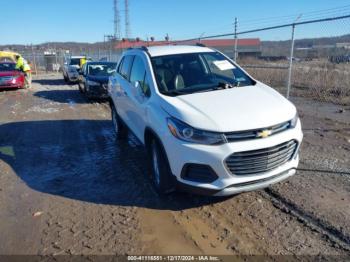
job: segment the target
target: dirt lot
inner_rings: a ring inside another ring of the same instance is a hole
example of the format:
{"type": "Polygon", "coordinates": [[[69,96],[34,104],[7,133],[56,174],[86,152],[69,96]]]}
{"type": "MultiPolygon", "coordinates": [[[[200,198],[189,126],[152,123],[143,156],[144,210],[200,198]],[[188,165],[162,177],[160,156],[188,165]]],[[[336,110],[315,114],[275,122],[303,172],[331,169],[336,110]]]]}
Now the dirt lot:
{"type": "Polygon", "coordinates": [[[0,254],[246,254],[320,255],[332,260],[328,255],[350,255],[350,107],[314,102],[302,98],[294,99],[302,120],[305,138],[302,146],[300,170],[289,180],[267,189],[226,198],[213,198],[177,193],[162,199],[158,199],[147,178],[146,153],[133,137],[124,142],[115,140],[110,120],[110,111],[107,104],[90,102],[79,94],[77,86],[64,84],[61,75],[50,75],[35,79],[31,90],[0,91],[0,254]]]}

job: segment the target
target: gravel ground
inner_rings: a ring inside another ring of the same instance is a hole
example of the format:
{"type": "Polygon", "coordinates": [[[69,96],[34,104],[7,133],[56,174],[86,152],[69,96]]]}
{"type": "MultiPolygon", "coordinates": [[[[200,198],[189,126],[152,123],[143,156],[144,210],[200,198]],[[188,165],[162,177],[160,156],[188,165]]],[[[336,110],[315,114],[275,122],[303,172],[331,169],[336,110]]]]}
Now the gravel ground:
{"type": "Polygon", "coordinates": [[[350,107],[340,107],[332,104],[318,103],[299,98],[294,99],[302,120],[305,138],[301,150],[300,170],[290,179],[266,189],[225,198],[212,198],[181,193],[176,193],[160,199],[149,184],[146,153],[132,136],[126,141],[117,141],[111,128],[109,104],[89,101],[79,93],[77,86],[64,84],[61,75],[47,75],[35,78],[31,90],[0,91],[0,254],[85,254],[222,254],[317,255],[332,260],[334,255],[350,255],[350,107]]]}

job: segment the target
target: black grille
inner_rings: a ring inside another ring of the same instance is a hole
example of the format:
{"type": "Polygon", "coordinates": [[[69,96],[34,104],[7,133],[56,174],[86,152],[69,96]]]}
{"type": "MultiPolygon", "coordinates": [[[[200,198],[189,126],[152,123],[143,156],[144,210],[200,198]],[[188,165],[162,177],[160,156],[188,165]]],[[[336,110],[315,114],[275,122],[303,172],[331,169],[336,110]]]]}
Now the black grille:
{"type": "Polygon", "coordinates": [[[291,140],[291,141],[283,143],[279,145],[273,147],[262,149],[250,151],[240,152],[235,153],[229,156],[226,160],[226,165],[232,174],[239,175],[245,175],[261,173],[269,171],[274,169],[286,163],[291,160],[295,152],[297,147],[297,143],[295,140],[291,140]]]}
{"type": "Polygon", "coordinates": [[[288,121],[283,123],[279,124],[266,128],[257,129],[253,130],[241,131],[235,132],[225,133],[226,138],[228,142],[238,141],[254,139],[257,138],[262,138],[260,137],[259,136],[259,132],[260,133],[267,130],[270,132],[270,136],[284,131],[290,128],[291,126],[291,121],[288,121]]]}

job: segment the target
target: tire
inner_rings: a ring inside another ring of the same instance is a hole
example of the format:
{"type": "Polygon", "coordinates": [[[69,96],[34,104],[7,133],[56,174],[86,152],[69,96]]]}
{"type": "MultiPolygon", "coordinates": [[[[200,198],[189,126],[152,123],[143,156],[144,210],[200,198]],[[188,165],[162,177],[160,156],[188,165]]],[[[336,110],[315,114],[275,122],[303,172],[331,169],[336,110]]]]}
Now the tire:
{"type": "Polygon", "coordinates": [[[78,86],[80,93],[82,93],[83,95],[84,91],[83,86],[82,88],[80,81],[78,84],[78,86]]]}
{"type": "Polygon", "coordinates": [[[93,100],[93,98],[90,93],[88,88],[87,88],[85,84],[84,83],[83,90],[82,88],[83,92],[88,100],[93,100]]]}
{"type": "Polygon", "coordinates": [[[119,139],[126,139],[128,135],[128,130],[127,128],[120,118],[114,105],[111,104],[111,112],[113,129],[118,140],[119,139]]]}
{"type": "Polygon", "coordinates": [[[69,82],[68,79],[68,78],[64,73],[64,80],[67,84],[69,82]]]}
{"type": "Polygon", "coordinates": [[[148,151],[150,157],[151,175],[151,180],[154,187],[157,192],[160,196],[164,195],[169,194],[175,191],[175,183],[170,167],[166,153],[160,142],[156,139],[152,139],[149,146],[148,151]]]}

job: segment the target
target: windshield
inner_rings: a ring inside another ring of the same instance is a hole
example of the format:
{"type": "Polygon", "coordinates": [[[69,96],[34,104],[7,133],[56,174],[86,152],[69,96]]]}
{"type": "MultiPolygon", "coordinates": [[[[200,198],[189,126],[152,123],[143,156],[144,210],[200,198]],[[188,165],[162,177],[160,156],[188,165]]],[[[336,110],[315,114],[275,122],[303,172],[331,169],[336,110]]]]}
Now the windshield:
{"type": "Polygon", "coordinates": [[[74,58],[70,60],[70,65],[80,65],[80,58],[74,58]]]}
{"type": "Polygon", "coordinates": [[[15,69],[15,64],[13,63],[0,63],[0,71],[14,71],[15,69]]]}
{"type": "Polygon", "coordinates": [[[108,64],[92,64],[88,65],[88,75],[97,76],[109,76],[113,75],[116,71],[117,63],[110,63],[108,64]]]}
{"type": "Polygon", "coordinates": [[[218,52],[210,52],[206,53],[196,53],[172,55],[156,57],[152,58],[152,63],[160,93],[170,95],[177,95],[214,90],[242,86],[253,85],[256,83],[250,77],[232,63],[224,56],[218,52]]]}

